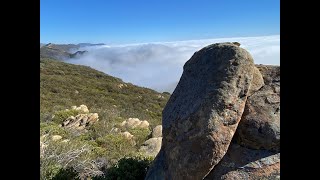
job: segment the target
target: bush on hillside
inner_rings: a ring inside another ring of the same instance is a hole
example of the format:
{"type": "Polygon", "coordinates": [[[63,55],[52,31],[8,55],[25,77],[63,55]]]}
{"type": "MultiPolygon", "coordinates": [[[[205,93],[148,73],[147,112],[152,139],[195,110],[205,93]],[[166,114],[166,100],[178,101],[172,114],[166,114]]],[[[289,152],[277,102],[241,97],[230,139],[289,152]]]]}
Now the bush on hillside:
{"type": "Polygon", "coordinates": [[[91,134],[91,137],[94,139],[101,137],[105,137],[106,135],[110,134],[111,129],[121,123],[124,119],[120,117],[114,117],[112,118],[104,119],[99,121],[95,123],[90,127],[88,128],[91,134]]]}
{"type": "Polygon", "coordinates": [[[42,143],[46,145],[42,149],[40,159],[40,173],[41,179],[51,179],[55,177],[65,177],[69,176],[74,175],[73,171],[70,171],[70,168],[74,170],[80,177],[88,177],[101,175],[104,173],[98,169],[107,164],[97,164],[94,160],[100,157],[104,157],[105,153],[104,149],[94,146],[87,142],[73,139],[68,142],[53,141],[49,138],[45,138],[42,143]]]}
{"type": "Polygon", "coordinates": [[[69,117],[71,116],[75,116],[81,113],[79,110],[76,110],[72,109],[70,110],[64,110],[56,111],[53,116],[52,121],[58,124],[60,124],[69,117]]]}
{"type": "Polygon", "coordinates": [[[151,132],[149,128],[132,128],[134,129],[129,129],[128,132],[134,136],[134,139],[136,143],[136,147],[138,147],[138,148],[148,139],[151,134],[151,132]]]}
{"type": "Polygon", "coordinates": [[[110,168],[105,169],[105,173],[104,176],[98,177],[93,178],[93,180],[141,180],[145,178],[148,168],[150,165],[153,159],[152,158],[140,157],[126,157],[121,159],[120,159],[116,165],[110,168]]]}
{"type": "Polygon", "coordinates": [[[44,134],[53,135],[59,135],[64,137],[68,137],[69,136],[68,132],[63,128],[61,126],[60,128],[58,124],[51,122],[40,122],[40,135],[46,135],[44,134]]]}
{"type": "Polygon", "coordinates": [[[71,167],[72,168],[65,168],[67,169],[60,168],[57,173],[55,173],[54,177],[51,179],[54,180],[80,180],[78,173],[71,167]]]}
{"type": "Polygon", "coordinates": [[[119,134],[109,134],[105,136],[97,139],[96,140],[97,144],[101,147],[105,148],[106,150],[106,155],[110,161],[110,162],[114,163],[118,161],[121,158],[125,156],[129,156],[134,154],[136,151],[136,149],[133,144],[132,141],[124,137],[123,135],[119,134]]]}

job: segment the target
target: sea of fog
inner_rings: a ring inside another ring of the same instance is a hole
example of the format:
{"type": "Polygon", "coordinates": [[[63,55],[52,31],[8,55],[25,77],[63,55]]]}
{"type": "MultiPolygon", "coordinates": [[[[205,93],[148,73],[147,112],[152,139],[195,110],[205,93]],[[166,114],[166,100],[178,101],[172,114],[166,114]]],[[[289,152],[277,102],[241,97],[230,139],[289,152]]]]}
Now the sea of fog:
{"type": "Polygon", "coordinates": [[[197,51],[210,44],[220,42],[239,42],[241,46],[249,51],[253,57],[256,64],[280,65],[280,35],[274,35],[272,36],[250,37],[207,39],[170,42],[160,42],[133,44],[113,45],[90,46],[81,48],[78,50],[86,50],[89,52],[79,57],[67,60],[67,62],[75,64],[86,65],[110,75],[120,78],[124,81],[140,86],[150,88],[160,92],[168,91],[172,93],[181,76],[184,63],[197,51]]]}

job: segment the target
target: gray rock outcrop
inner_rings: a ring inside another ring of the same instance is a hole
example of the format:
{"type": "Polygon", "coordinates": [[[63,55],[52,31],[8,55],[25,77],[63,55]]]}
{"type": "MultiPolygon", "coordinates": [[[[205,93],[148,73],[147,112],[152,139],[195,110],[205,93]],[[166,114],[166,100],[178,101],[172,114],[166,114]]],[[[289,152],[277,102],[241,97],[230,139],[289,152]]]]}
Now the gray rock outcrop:
{"type": "Polygon", "coordinates": [[[172,180],[204,179],[209,180],[224,179],[228,180],[235,179],[280,179],[280,66],[254,65],[252,57],[247,51],[239,47],[241,43],[218,43],[206,47],[197,52],[185,63],[183,73],[177,86],[163,111],[162,124],[163,128],[162,133],[163,137],[161,149],[149,169],[145,179],[150,180],[161,180],[165,179],[172,180]]]}
{"type": "Polygon", "coordinates": [[[147,174],[146,179],[203,179],[218,163],[223,157],[227,151],[243,112],[253,76],[255,66],[252,57],[247,51],[232,43],[218,43],[206,47],[195,53],[185,64],[182,76],[177,86],[163,111],[162,126],[163,124],[163,140],[161,149],[153,164],[147,174]]]}
{"type": "Polygon", "coordinates": [[[76,117],[72,116],[68,118],[62,123],[62,127],[69,128],[77,129],[78,130],[82,130],[86,128],[88,126],[94,123],[99,120],[98,118],[98,114],[96,113],[91,113],[87,114],[78,114],[76,117]]]}

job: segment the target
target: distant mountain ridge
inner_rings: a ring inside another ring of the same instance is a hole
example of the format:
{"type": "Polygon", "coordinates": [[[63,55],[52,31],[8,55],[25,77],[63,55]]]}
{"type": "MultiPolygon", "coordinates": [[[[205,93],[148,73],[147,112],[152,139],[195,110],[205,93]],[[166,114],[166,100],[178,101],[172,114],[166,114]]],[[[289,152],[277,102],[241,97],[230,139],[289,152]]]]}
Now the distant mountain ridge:
{"type": "Polygon", "coordinates": [[[107,44],[101,43],[94,44],[90,43],[78,43],[80,44],[76,44],[81,47],[90,46],[94,46],[105,45],[107,44]]]}
{"type": "Polygon", "coordinates": [[[77,48],[89,46],[94,46],[105,45],[107,44],[101,43],[86,43],[70,44],[62,44],[46,43],[48,44],[44,43],[40,43],[40,47],[45,46],[54,46],[62,48],[77,48]]]}
{"type": "Polygon", "coordinates": [[[43,58],[49,58],[59,60],[65,60],[71,58],[73,58],[80,55],[80,56],[87,52],[88,51],[78,51],[79,48],[89,46],[93,46],[106,45],[103,43],[93,44],[89,43],[69,44],[56,44],[50,43],[46,44],[40,43],[40,57],[43,58]],[[70,52],[72,51],[75,52],[75,53],[70,52]]]}

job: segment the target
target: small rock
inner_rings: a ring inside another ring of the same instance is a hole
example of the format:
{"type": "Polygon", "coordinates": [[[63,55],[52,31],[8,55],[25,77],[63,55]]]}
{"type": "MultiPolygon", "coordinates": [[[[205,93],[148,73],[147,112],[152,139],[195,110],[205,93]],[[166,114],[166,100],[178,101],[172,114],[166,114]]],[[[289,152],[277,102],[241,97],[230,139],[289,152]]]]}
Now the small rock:
{"type": "Polygon", "coordinates": [[[88,120],[89,121],[97,121],[99,117],[98,114],[99,113],[93,113],[89,115],[88,120]]]}
{"type": "Polygon", "coordinates": [[[63,138],[61,137],[63,136],[58,135],[55,135],[51,136],[52,141],[57,141],[63,138]]]}
{"type": "Polygon", "coordinates": [[[89,113],[89,111],[86,105],[80,105],[80,110],[84,113],[89,113]]]}
{"type": "Polygon", "coordinates": [[[120,134],[122,135],[127,139],[129,140],[133,138],[133,135],[127,131],[123,132],[120,134]]]}
{"type": "Polygon", "coordinates": [[[159,94],[158,96],[157,94],[157,98],[159,98],[163,99],[165,97],[159,94]]]}
{"type": "Polygon", "coordinates": [[[120,84],[119,83],[118,88],[122,89],[122,88],[124,85],[125,84],[120,84]]]}
{"type": "Polygon", "coordinates": [[[139,128],[149,128],[149,122],[145,120],[143,121],[142,121],[137,118],[130,118],[124,121],[119,125],[122,127],[124,127],[128,129],[139,128]]]}
{"type": "Polygon", "coordinates": [[[155,138],[162,137],[162,125],[158,125],[153,129],[152,133],[152,137],[155,138]]]}
{"type": "Polygon", "coordinates": [[[119,129],[114,127],[114,129],[113,127],[110,131],[110,133],[119,133],[121,131],[119,129]]]}
{"type": "Polygon", "coordinates": [[[86,105],[80,105],[79,107],[75,106],[72,106],[71,109],[74,110],[81,111],[83,113],[89,113],[89,111],[86,105]]]}
{"type": "Polygon", "coordinates": [[[138,118],[129,118],[126,123],[127,128],[134,128],[138,126],[141,122],[138,118]]]}
{"type": "Polygon", "coordinates": [[[144,153],[144,154],[148,156],[152,156],[155,157],[159,152],[161,148],[162,138],[163,137],[159,137],[157,138],[153,138],[149,139],[143,143],[144,144],[140,147],[139,151],[144,153]]]}
{"type": "Polygon", "coordinates": [[[124,121],[120,124],[121,127],[125,126],[127,121],[126,120],[124,121]]]}
{"type": "Polygon", "coordinates": [[[45,139],[48,135],[49,134],[45,134],[41,136],[40,135],[40,140],[41,142],[45,140],[45,139]]]}
{"type": "Polygon", "coordinates": [[[75,128],[78,130],[84,130],[85,128],[85,126],[81,125],[83,126],[79,126],[75,128]]]}
{"type": "Polygon", "coordinates": [[[84,116],[83,118],[79,120],[80,122],[81,127],[82,125],[86,125],[86,124],[88,120],[88,116],[84,116]]]}
{"type": "Polygon", "coordinates": [[[145,120],[141,122],[138,127],[141,128],[148,128],[149,126],[149,125],[148,121],[145,120]]]}
{"type": "Polygon", "coordinates": [[[70,141],[69,139],[65,139],[60,142],[66,143],[70,141]]]}
{"type": "Polygon", "coordinates": [[[250,89],[249,88],[248,96],[252,95],[253,93],[257,91],[263,86],[264,86],[264,80],[262,75],[257,67],[254,67],[253,76],[253,77],[250,89]]]}

